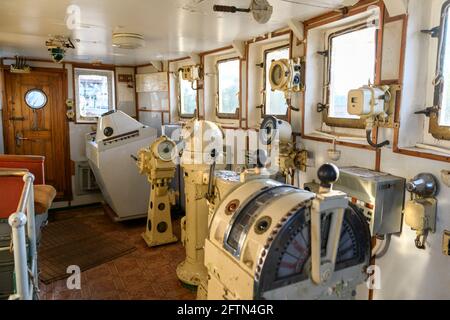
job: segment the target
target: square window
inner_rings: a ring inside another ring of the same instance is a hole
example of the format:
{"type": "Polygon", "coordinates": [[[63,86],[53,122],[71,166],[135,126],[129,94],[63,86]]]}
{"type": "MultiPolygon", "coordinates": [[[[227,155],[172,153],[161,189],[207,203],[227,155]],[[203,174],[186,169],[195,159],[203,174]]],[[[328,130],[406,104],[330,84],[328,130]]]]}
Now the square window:
{"type": "Polygon", "coordinates": [[[328,116],[332,118],[359,119],[359,117],[348,114],[347,109],[348,92],[353,89],[366,85],[374,83],[375,75],[376,47],[376,27],[365,27],[354,30],[348,30],[331,35],[329,39],[329,95],[329,111],[328,116]]]}
{"type": "Polygon", "coordinates": [[[107,70],[99,70],[74,68],[75,84],[76,110],[77,122],[96,122],[98,117],[107,112],[115,109],[114,84],[114,72],[107,70]]]}
{"type": "Polygon", "coordinates": [[[272,61],[276,60],[285,59],[289,59],[290,53],[289,47],[281,47],[283,48],[270,49],[265,51],[265,60],[264,69],[265,78],[264,82],[265,96],[265,114],[269,115],[282,116],[286,115],[288,106],[287,105],[284,93],[280,91],[272,91],[269,78],[270,76],[270,69],[272,61]]]}
{"type": "Polygon", "coordinates": [[[180,70],[178,80],[179,78],[179,97],[180,109],[181,117],[188,118],[193,117],[196,111],[197,107],[197,91],[192,88],[191,82],[182,78],[182,72],[180,70]]]}
{"type": "Polygon", "coordinates": [[[239,93],[240,93],[240,59],[232,59],[230,60],[220,61],[217,63],[218,95],[218,115],[226,117],[236,115],[240,105],[239,93]]]}

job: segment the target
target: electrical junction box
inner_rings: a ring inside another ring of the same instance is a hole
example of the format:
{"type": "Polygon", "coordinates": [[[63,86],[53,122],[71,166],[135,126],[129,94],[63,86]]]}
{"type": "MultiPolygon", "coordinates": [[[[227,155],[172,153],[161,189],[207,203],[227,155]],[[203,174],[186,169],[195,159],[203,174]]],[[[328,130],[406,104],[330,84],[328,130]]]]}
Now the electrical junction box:
{"type": "Polygon", "coordinates": [[[368,169],[356,167],[345,167],[339,168],[340,172],[339,180],[334,184],[334,188],[347,194],[350,201],[358,207],[364,214],[369,224],[372,236],[391,234],[401,232],[402,224],[402,216],[404,207],[405,187],[406,179],[385,173],[377,172],[368,169]]]}
{"type": "Polygon", "coordinates": [[[188,66],[181,67],[182,75],[183,80],[193,81],[200,80],[203,78],[202,73],[203,73],[200,65],[190,65],[188,66]]]}
{"type": "Polygon", "coordinates": [[[423,199],[417,199],[408,201],[405,207],[405,223],[413,229],[413,230],[420,231],[430,230],[431,232],[435,232],[436,224],[437,200],[433,198],[427,198],[423,199]]]}
{"type": "Polygon", "coordinates": [[[363,116],[372,114],[376,115],[384,112],[385,104],[384,96],[386,92],[378,88],[374,88],[365,86],[361,88],[349,91],[348,96],[348,101],[347,112],[352,115],[363,116]]]}
{"type": "Polygon", "coordinates": [[[443,236],[443,251],[444,255],[449,256],[450,256],[450,231],[446,230],[445,229],[443,236]]]}

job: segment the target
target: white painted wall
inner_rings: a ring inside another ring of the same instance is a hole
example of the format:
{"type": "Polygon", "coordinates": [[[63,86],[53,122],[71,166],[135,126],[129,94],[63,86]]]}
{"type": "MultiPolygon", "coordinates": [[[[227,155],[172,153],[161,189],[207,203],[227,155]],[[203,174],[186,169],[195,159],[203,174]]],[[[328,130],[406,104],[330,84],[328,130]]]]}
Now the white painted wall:
{"type": "MultiPolygon", "coordinates": [[[[169,92],[143,92],[137,94],[138,98],[138,103],[139,109],[158,110],[169,110],[169,92]]],[[[169,118],[168,113],[163,113],[156,111],[139,111],[139,121],[144,124],[157,129],[159,135],[161,135],[161,128],[162,124],[169,124],[169,118]]],[[[152,66],[146,66],[137,68],[137,74],[154,73],[159,71],[152,66]]],[[[167,70],[167,64],[164,65],[164,70],[167,70]]]]}

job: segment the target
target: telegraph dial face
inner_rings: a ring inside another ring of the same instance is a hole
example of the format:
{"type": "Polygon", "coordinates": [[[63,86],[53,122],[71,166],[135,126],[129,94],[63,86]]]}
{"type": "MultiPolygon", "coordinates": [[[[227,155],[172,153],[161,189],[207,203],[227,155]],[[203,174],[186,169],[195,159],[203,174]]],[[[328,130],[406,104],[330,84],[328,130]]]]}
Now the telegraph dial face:
{"type": "Polygon", "coordinates": [[[164,161],[168,161],[172,160],[172,154],[175,146],[174,145],[171,141],[164,141],[159,144],[157,149],[159,158],[164,161]]]}

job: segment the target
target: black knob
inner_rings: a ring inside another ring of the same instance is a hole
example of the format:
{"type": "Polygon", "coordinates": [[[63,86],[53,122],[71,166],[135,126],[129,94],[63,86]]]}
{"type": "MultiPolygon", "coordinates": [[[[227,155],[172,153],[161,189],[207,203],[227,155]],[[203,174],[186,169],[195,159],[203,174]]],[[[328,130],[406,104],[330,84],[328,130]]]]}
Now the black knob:
{"type": "Polygon", "coordinates": [[[339,171],[338,167],[333,164],[328,163],[323,165],[319,168],[317,173],[318,177],[321,182],[320,186],[326,188],[330,188],[334,182],[335,183],[339,178],[339,171]]]}

